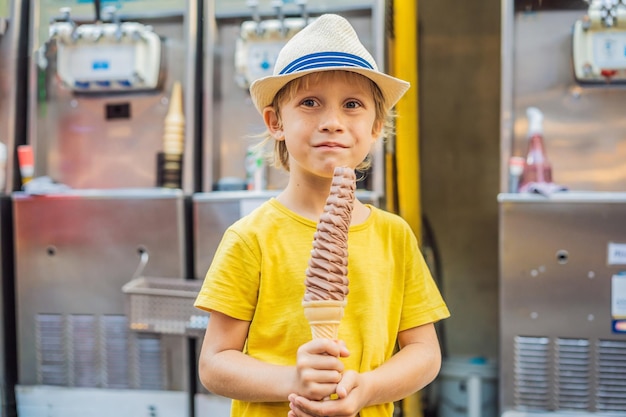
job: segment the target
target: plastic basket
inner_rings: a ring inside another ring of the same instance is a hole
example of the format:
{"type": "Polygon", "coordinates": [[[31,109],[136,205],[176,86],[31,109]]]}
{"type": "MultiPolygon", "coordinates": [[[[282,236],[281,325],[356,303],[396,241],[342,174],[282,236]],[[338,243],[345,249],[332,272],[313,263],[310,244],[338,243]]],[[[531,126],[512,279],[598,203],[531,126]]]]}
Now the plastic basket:
{"type": "Polygon", "coordinates": [[[179,335],[190,335],[194,336],[203,334],[209,319],[209,314],[193,307],[193,303],[202,285],[202,280],[187,280],[174,278],[138,277],[132,280],[123,286],[122,290],[126,295],[129,323],[130,329],[135,331],[179,335]]]}

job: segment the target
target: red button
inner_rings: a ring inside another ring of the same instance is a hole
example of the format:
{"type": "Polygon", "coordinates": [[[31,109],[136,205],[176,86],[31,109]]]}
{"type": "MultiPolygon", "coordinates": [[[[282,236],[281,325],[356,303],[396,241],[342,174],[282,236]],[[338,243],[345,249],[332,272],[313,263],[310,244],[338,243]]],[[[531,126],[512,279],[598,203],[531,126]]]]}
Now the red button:
{"type": "Polygon", "coordinates": [[[612,70],[605,69],[601,70],[601,75],[605,77],[609,78],[617,74],[617,70],[612,70]]]}

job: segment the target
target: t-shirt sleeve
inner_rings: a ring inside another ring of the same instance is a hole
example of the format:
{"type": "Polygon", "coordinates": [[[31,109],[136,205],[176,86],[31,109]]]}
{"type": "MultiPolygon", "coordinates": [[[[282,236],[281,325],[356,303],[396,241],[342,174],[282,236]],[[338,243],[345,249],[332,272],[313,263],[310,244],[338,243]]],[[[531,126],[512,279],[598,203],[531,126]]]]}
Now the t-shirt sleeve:
{"type": "Polygon", "coordinates": [[[418,245],[417,240],[410,229],[406,233],[405,243],[406,247],[405,270],[405,286],[402,315],[400,323],[399,331],[405,330],[415,327],[430,323],[434,323],[450,316],[449,311],[423,257],[418,245]]]}
{"type": "Polygon", "coordinates": [[[232,226],[225,233],[220,243],[207,273],[203,284],[194,304],[197,308],[208,311],[217,311],[240,320],[251,321],[256,307],[259,284],[259,270],[260,254],[250,240],[244,239],[232,226]]]}

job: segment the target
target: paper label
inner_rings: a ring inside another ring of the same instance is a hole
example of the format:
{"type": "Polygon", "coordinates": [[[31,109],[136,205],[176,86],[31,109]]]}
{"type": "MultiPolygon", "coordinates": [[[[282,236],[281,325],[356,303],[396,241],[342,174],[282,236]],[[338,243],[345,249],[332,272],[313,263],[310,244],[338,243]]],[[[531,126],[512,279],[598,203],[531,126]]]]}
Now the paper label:
{"type": "Polygon", "coordinates": [[[593,34],[593,55],[595,63],[598,67],[604,69],[623,69],[626,65],[626,56],[625,52],[626,42],[626,38],[624,32],[610,32],[598,32],[593,34]]]}
{"type": "Polygon", "coordinates": [[[626,244],[622,243],[618,243],[608,242],[608,265],[626,265],[626,244]]]}
{"type": "Polygon", "coordinates": [[[612,325],[614,333],[626,333],[626,272],[621,272],[612,276],[611,295],[612,303],[611,307],[612,325]]]}

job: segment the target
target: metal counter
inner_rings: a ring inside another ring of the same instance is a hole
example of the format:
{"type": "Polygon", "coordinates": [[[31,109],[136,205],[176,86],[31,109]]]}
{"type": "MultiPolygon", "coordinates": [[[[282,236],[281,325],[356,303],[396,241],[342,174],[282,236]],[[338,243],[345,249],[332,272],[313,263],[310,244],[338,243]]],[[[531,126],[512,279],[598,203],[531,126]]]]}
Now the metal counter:
{"type": "Polygon", "coordinates": [[[626,411],[626,316],[621,319],[614,309],[616,304],[626,303],[626,251],[626,193],[598,193],[566,192],[547,197],[525,194],[501,194],[498,199],[500,208],[500,305],[501,411],[583,412],[585,416],[626,411]]]}
{"type": "Polygon", "coordinates": [[[194,278],[204,278],[223,235],[227,228],[233,223],[267,200],[278,195],[278,191],[249,192],[245,191],[226,191],[222,192],[202,193],[194,194],[192,198],[193,224],[194,278]]]}
{"type": "Polygon", "coordinates": [[[155,189],[85,190],[38,196],[17,193],[13,195],[18,340],[20,385],[51,385],[64,387],[185,390],[189,377],[186,339],[155,334],[139,334],[129,331],[123,286],[132,279],[144,252],[150,257],[143,273],[151,276],[178,279],[184,278],[186,242],[184,194],[179,190],[155,189]]]}

